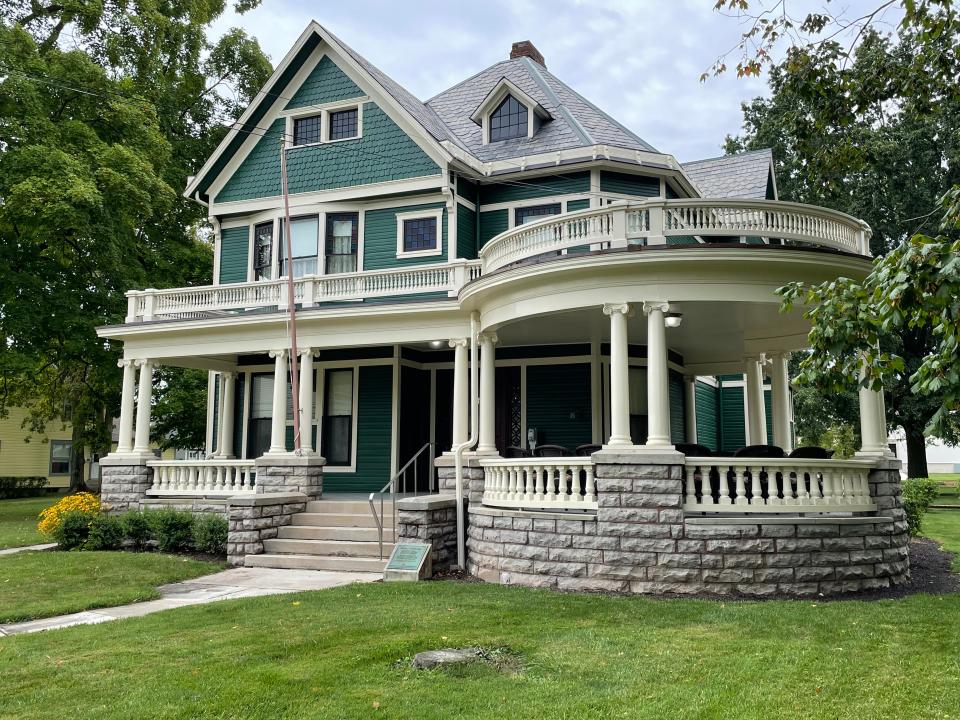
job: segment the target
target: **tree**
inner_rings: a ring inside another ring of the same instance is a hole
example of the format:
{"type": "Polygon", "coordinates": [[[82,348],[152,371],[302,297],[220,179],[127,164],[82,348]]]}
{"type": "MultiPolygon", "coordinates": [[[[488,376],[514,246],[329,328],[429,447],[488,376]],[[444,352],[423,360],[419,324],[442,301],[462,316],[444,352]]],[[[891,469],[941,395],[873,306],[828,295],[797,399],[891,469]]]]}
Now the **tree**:
{"type": "MultiPolygon", "coordinates": [[[[96,326],[123,321],[126,289],[209,283],[212,264],[210,243],[204,240],[204,208],[179,196],[188,176],[214,148],[242,108],[265,81],[272,69],[256,42],[235,29],[213,44],[205,38],[211,23],[225,11],[225,0],[135,0],[125,3],[48,3],[18,0],[0,8],[0,236],[5,251],[0,258],[0,352],[0,413],[14,403],[30,410],[26,429],[42,434],[47,423],[69,421],[73,424],[74,458],[71,489],[81,488],[84,450],[108,448],[111,419],[119,410],[119,348],[96,338],[96,326]]],[[[201,394],[192,409],[197,416],[205,414],[201,394]]],[[[236,6],[241,11],[258,4],[249,0],[236,6]]]]}
{"type": "Polygon", "coordinates": [[[173,367],[160,367],[157,371],[157,388],[155,392],[153,413],[155,417],[153,428],[160,450],[173,449],[200,450],[204,448],[206,439],[206,404],[198,404],[197,399],[206,397],[207,387],[207,372],[199,370],[173,367]],[[201,406],[204,412],[196,412],[201,406]]]}
{"type": "MultiPolygon", "coordinates": [[[[784,311],[802,303],[813,325],[809,340],[814,351],[802,358],[798,380],[817,389],[821,397],[865,383],[876,388],[886,385],[889,420],[905,429],[908,448],[908,474],[926,476],[925,433],[935,432],[951,443],[960,440],[957,416],[960,388],[956,367],[957,304],[956,222],[940,223],[945,209],[956,203],[960,169],[960,97],[955,80],[960,64],[956,56],[960,29],[949,2],[906,2],[898,39],[883,37],[870,25],[889,3],[851,22],[826,15],[810,16],[795,24],[778,3],[780,15],[761,14],[753,16],[759,42],[738,67],[740,74],[755,74],[769,63],[771,96],[745,105],[745,134],[726,143],[728,152],[761,146],[774,148],[783,198],[830,206],[864,218],[875,230],[870,246],[878,257],[871,275],[861,284],[845,279],[810,287],[796,284],[783,289],[784,311]],[[782,63],[771,62],[772,48],[786,37],[791,44],[782,63]],[[830,38],[842,29],[855,34],[852,44],[846,47],[830,38]],[[865,361],[868,373],[862,380],[859,375],[865,361]]],[[[735,3],[746,13],[748,3],[735,3]]]]}

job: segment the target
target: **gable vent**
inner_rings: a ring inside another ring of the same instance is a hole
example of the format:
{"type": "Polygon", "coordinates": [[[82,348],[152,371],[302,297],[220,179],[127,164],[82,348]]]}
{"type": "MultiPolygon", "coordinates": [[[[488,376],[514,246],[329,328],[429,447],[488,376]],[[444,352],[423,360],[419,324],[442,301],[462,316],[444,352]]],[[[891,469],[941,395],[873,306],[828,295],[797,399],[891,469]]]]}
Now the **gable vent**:
{"type": "Polygon", "coordinates": [[[544,57],[529,40],[525,40],[513,43],[510,54],[510,59],[515,59],[521,57],[527,57],[541,65],[545,68],[546,66],[544,57]]]}

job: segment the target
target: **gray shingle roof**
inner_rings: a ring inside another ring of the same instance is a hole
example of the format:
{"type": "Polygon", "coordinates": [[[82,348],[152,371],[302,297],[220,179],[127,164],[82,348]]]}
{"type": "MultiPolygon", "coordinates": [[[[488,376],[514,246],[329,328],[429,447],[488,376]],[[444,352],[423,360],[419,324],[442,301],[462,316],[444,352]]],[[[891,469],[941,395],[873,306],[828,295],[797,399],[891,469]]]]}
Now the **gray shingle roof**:
{"type": "Polygon", "coordinates": [[[772,152],[769,148],[749,152],[695,161],[682,164],[684,171],[705,198],[730,198],[761,199],[766,198],[768,180],[772,158],[772,152]]]}

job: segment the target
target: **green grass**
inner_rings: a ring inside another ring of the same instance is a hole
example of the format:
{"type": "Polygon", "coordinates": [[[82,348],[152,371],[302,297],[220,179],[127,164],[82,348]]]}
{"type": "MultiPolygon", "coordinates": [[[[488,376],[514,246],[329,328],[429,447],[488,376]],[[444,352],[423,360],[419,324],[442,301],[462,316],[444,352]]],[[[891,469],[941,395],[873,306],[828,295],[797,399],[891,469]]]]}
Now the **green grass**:
{"type": "Polygon", "coordinates": [[[57,495],[48,495],[34,498],[0,500],[0,549],[50,542],[49,538],[42,535],[36,530],[39,512],[53,504],[63,496],[57,495]]]}
{"type": "Polygon", "coordinates": [[[430,582],[347,586],[328,591],[216,603],[99,625],[0,639],[1,718],[246,718],[416,718],[420,720],[459,718],[736,718],[743,720],[782,718],[886,719],[954,718],[960,702],[960,596],[915,596],[904,600],[875,602],[729,602],[590,596],[489,585],[430,582]],[[412,671],[403,661],[422,649],[474,645],[509,648],[520,655],[523,670],[515,675],[480,666],[456,672],[412,671]]]}
{"type": "Polygon", "coordinates": [[[104,552],[67,552],[48,551],[21,553],[0,558],[0,623],[15,622],[158,598],[156,586],[188,579],[220,570],[224,565],[157,553],[104,552]]]}
{"type": "Polygon", "coordinates": [[[955,554],[953,565],[953,570],[960,573],[960,510],[954,510],[932,509],[923,518],[921,531],[923,535],[939,542],[943,548],[955,554]]]}

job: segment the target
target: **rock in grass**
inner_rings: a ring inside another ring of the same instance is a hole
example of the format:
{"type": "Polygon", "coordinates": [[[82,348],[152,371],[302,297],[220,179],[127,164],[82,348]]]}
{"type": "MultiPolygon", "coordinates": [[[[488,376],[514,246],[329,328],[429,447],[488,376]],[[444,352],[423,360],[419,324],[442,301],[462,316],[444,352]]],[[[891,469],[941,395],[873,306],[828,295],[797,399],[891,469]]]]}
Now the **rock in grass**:
{"type": "Polygon", "coordinates": [[[447,648],[421,652],[415,655],[412,661],[412,667],[416,669],[427,669],[436,667],[463,664],[485,659],[485,655],[482,649],[477,647],[470,648],[447,648]]]}

